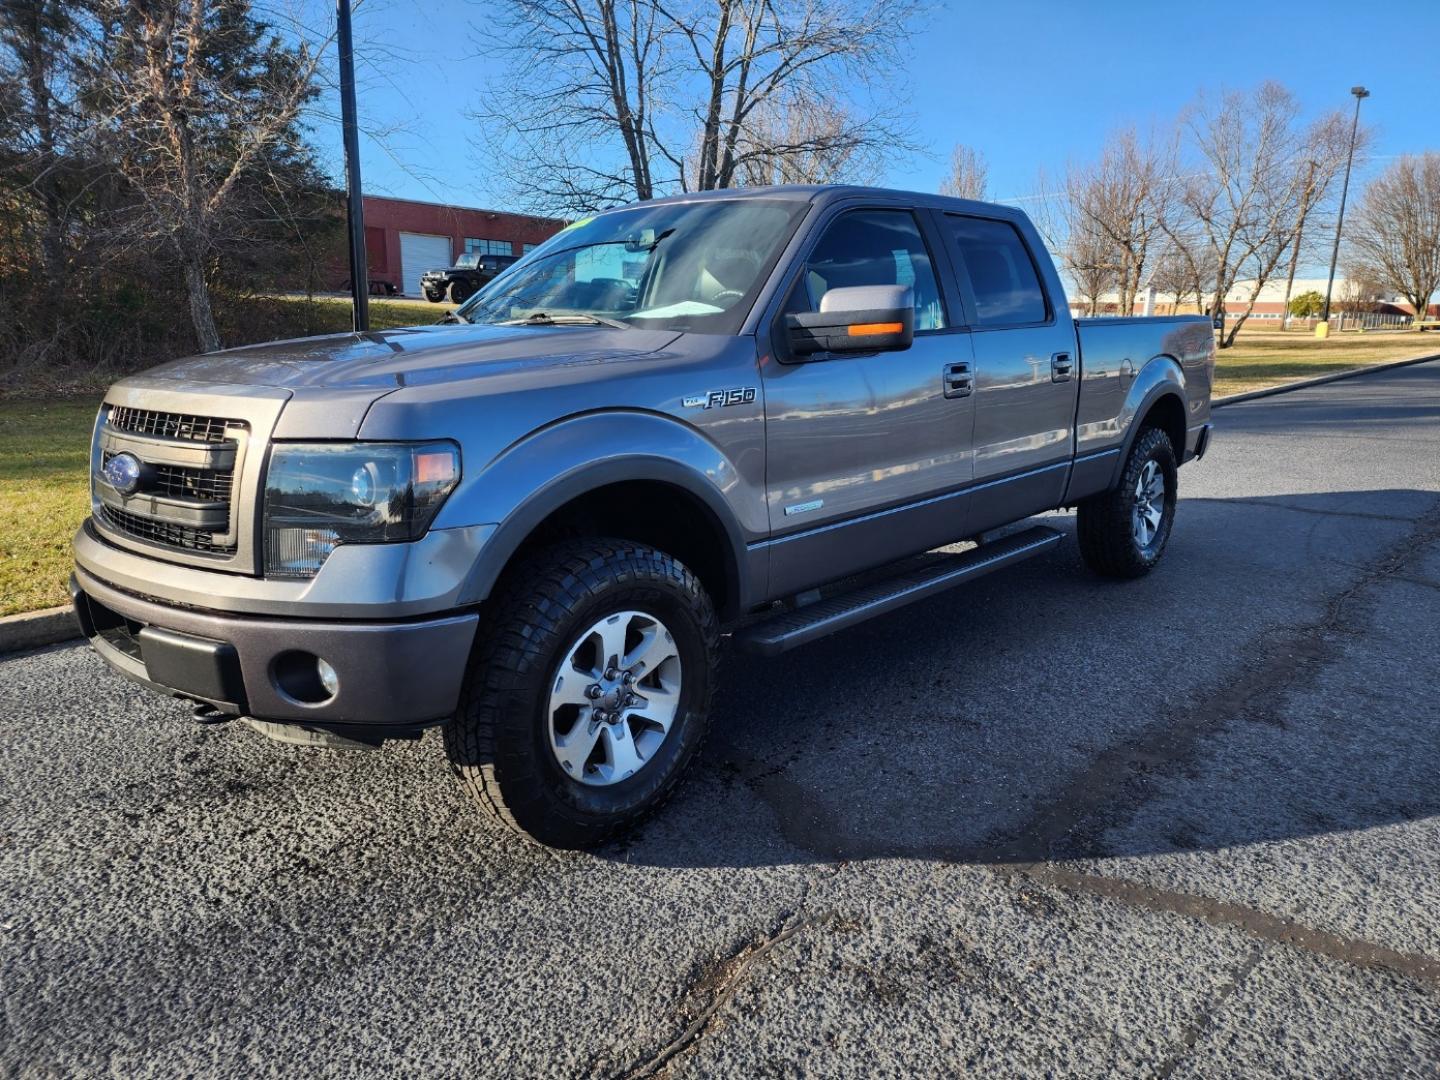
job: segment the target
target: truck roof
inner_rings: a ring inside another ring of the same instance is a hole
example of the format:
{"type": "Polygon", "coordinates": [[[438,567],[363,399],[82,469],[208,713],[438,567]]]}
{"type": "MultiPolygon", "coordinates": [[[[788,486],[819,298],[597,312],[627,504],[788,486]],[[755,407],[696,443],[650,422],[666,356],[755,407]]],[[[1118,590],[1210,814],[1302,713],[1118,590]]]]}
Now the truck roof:
{"type": "Polygon", "coordinates": [[[913,205],[1005,216],[1023,218],[1023,212],[1011,206],[928,193],[860,185],[838,184],[813,184],[809,185],[785,185],[733,188],[683,193],[650,200],[645,204],[676,203],[720,199],[779,199],[816,202],[870,197],[904,201],[913,205]]]}

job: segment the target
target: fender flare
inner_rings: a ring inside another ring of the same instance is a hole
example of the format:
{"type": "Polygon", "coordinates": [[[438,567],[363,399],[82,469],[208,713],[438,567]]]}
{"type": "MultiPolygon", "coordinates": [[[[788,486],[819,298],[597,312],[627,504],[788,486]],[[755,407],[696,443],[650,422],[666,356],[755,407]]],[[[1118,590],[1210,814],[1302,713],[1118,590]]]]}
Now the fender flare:
{"type": "Polygon", "coordinates": [[[515,553],[545,519],[571,501],[600,487],[623,482],[649,482],[667,485],[695,501],[721,532],[728,594],[715,600],[728,610],[745,610],[754,590],[749,574],[746,534],[722,486],[740,485],[739,474],[721,452],[692,429],[667,417],[650,414],[609,412],[576,417],[537,431],[504,451],[475,479],[478,487],[503,490],[520,484],[525,496],[502,513],[481,515],[500,520],[478,554],[461,590],[461,603],[474,604],[485,600],[515,553]],[[636,420],[654,434],[654,425],[664,425],[666,453],[620,453],[594,459],[593,446],[655,444],[652,440],[620,438],[620,429],[634,429],[636,420]],[[536,460],[545,461],[545,471],[558,474],[532,490],[523,475],[534,469],[536,460]],[[579,428],[591,429],[596,439],[577,444],[576,435],[579,428]]]}
{"type": "MultiPolygon", "coordinates": [[[[1160,354],[1147,361],[1137,373],[1128,392],[1120,415],[1125,434],[1106,490],[1112,489],[1118,481],[1141,427],[1142,420],[1160,400],[1167,397],[1174,397],[1184,416],[1187,397],[1183,369],[1176,358],[1167,354],[1160,354]]],[[[1177,448],[1177,454],[1183,456],[1184,445],[1177,448]]]]}

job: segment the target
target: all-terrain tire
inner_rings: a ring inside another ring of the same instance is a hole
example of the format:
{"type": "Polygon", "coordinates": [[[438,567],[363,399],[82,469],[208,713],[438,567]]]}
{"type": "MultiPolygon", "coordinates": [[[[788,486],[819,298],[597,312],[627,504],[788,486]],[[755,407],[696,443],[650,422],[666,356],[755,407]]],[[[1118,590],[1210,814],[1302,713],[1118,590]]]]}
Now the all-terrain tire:
{"type": "Polygon", "coordinates": [[[1178,472],[1175,451],[1168,436],[1160,428],[1150,427],[1141,431],[1135,441],[1118,482],[1112,489],[1085,500],[1077,508],[1077,535],[1083,560],[1098,575],[1117,579],[1133,579],[1148,573],[1161,559],[1172,530],[1178,490],[1178,472]],[[1160,521],[1152,539],[1144,544],[1137,535],[1136,514],[1137,488],[1150,462],[1155,464],[1164,484],[1160,521]]]}
{"type": "Polygon", "coordinates": [[[473,291],[468,284],[460,281],[455,281],[450,283],[448,290],[449,298],[452,303],[460,304],[465,302],[472,295],[473,291]]]}
{"type": "Polygon", "coordinates": [[[424,295],[427,301],[431,303],[441,303],[445,298],[445,292],[441,290],[424,289],[424,295]]]}
{"type": "Polygon", "coordinates": [[[670,798],[704,740],[718,659],[719,628],[710,597],[693,573],[675,558],[648,546],[615,538],[568,541],[539,551],[507,575],[486,609],[454,719],[445,728],[445,744],[452,768],[473,800],[495,820],[549,847],[580,848],[601,844],[632,827],[670,798]],[[683,672],[677,711],[662,744],[633,776],[604,786],[589,786],[566,774],[552,747],[550,691],[577,635],[612,613],[646,611],[660,619],[673,637],[683,672]]]}

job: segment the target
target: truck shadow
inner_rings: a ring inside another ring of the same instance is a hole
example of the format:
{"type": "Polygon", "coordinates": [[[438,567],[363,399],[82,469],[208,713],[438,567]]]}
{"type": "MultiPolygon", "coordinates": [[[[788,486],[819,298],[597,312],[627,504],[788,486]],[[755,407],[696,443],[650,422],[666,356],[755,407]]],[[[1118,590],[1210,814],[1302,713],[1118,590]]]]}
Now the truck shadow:
{"type": "MultiPolygon", "coordinates": [[[[1166,562],[1145,580],[1115,585],[1088,575],[1071,540],[1060,551],[773,660],[728,654],[708,749],[683,794],[635,838],[601,855],[661,866],[755,865],[900,857],[994,864],[1210,850],[1381,827],[1440,814],[1440,709],[1432,695],[1440,676],[1440,503],[1434,492],[1394,489],[1228,499],[1186,498],[1166,562]]],[[[1068,530],[1074,520],[1058,514],[1050,522],[1068,530]]]]}

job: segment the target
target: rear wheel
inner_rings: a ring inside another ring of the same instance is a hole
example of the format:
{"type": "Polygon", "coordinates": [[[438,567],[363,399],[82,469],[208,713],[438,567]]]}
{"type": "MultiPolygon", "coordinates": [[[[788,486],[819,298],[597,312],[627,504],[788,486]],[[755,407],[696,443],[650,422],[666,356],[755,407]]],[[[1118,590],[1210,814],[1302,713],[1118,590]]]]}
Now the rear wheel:
{"type": "Polygon", "coordinates": [[[718,631],[712,604],[698,581],[680,562],[652,548],[615,539],[569,542],[541,552],[516,571],[498,596],[472,661],[458,712],[445,731],[450,763],[475,802],[499,821],[546,845],[569,848],[601,844],[636,823],[670,797],[704,738],[717,655],[718,631]]]}
{"type": "Polygon", "coordinates": [[[1139,577],[1153,568],[1162,556],[1172,529],[1178,491],[1178,473],[1175,453],[1167,434],[1158,428],[1147,428],[1138,435],[1117,486],[1083,502],[1078,506],[1077,531],[1082,556],[1090,569],[1103,576],[1122,579],[1139,577]]]}

